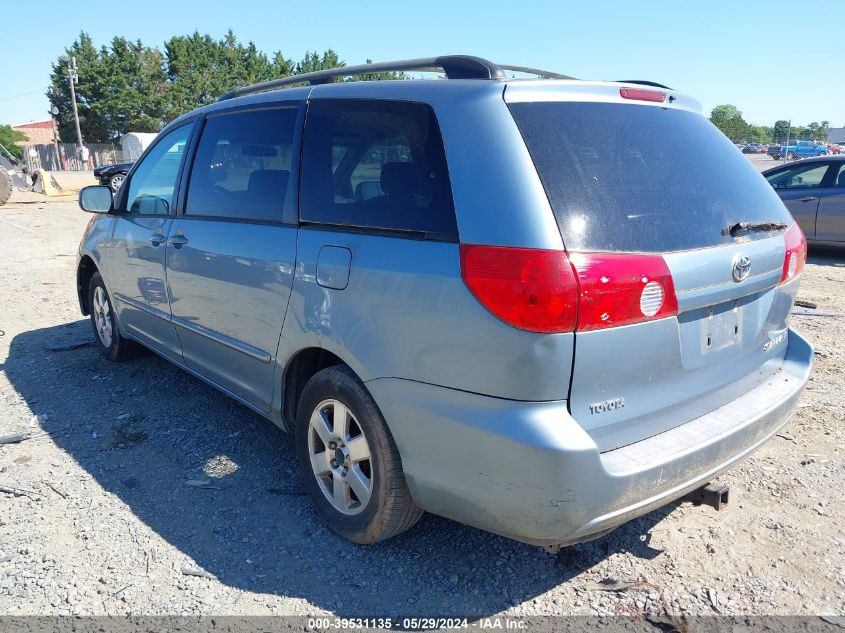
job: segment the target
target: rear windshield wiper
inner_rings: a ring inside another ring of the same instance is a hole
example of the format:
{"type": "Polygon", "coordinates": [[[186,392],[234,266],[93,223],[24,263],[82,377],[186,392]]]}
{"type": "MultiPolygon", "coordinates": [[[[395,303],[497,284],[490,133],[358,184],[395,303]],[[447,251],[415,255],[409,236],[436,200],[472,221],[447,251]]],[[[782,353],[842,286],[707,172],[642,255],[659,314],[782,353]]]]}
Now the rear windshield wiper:
{"type": "Polygon", "coordinates": [[[722,235],[729,235],[733,237],[742,232],[754,232],[777,231],[786,229],[787,225],[780,222],[767,222],[753,223],[744,220],[736,223],[721,230],[722,235]]]}

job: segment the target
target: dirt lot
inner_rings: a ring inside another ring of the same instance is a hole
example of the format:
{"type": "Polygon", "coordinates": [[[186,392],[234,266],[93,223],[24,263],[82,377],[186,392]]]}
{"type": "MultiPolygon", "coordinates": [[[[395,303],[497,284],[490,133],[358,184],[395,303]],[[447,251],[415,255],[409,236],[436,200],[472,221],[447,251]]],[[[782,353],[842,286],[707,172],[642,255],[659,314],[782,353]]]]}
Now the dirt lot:
{"type": "MultiPolygon", "coordinates": [[[[75,249],[88,217],[71,201],[49,201],[31,194],[16,194],[12,204],[0,208],[0,307],[0,436],[23,431],[32,439],[0,447],[0,486],[28,491],[20,496],[0,493],[0,614],[343,614],[612,614],[616,613],[733,614],[845,614],[845,467],[843,463],[845,404],[845,317],[794,316],[794,323],[816,346],[816,368],[795,420],[776,439],[720,480],[731,485],[732,504],[723,512],[677,503],[635,521],[598,540],[565,550],[558,556],[432,516],[401,537],[371,548],[351,545],[324,529],[300,488],[291,439],[253,413],[152,354],[124,364],[109,364],[93,346],[89,323],[79,315],[74,288],[75,249]],[[187,482],[206,479],[214,485],[198,489],[187,482]]],[[[814,313],[845,313],[845,257],[814,253],[805,273],[799,298],[819,304],[814,313]]]]}

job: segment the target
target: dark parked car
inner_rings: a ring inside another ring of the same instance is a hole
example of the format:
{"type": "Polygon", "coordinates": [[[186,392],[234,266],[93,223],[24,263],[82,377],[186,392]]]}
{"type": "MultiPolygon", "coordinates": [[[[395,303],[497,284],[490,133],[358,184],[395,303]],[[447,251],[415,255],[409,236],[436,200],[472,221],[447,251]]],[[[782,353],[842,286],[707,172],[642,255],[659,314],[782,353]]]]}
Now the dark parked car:
{"type": "Polygon", "coordinates": [[[845,154],[808,159],[764,171],[763,175],[774,188],[804,232],[806,239],[812,244],[845,246],[845,154]]]}
{"type": "Polygon", "coordinates": [[[119,163],[116,164],[100,166],[94,170],[94,175],[101,185],[109,186],[113,192],[117,192],[134,163],[119,163]]]}

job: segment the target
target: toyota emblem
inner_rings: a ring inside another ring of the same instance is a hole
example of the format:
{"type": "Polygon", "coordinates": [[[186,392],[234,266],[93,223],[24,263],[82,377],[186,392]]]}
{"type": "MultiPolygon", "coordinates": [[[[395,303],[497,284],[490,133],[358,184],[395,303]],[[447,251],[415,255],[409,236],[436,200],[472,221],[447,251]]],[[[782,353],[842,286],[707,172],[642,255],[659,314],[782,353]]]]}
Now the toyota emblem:
{"type": "Polygon", "coordinates": [[[744,256],[738,256],[734,259],[732,275],[735,282],[740,282],[744,280],[749,276],[751,269],[751,261],[749,257],[742,255],[744,256]]]}

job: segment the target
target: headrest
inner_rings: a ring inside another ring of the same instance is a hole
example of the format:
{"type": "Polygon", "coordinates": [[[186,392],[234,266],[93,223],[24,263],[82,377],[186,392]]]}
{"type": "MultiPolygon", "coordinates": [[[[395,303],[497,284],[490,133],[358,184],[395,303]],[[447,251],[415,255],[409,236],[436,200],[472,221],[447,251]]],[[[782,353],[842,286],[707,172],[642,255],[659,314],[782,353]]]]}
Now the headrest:
{"type": "Polygon", "coordinates": [[[410,197],[416,194],[425,195],[425,179],[423,173],[414,163],[402,162],[388,162],[383,165],[380,178],[381,190],[388,196],[410,197]]]}

